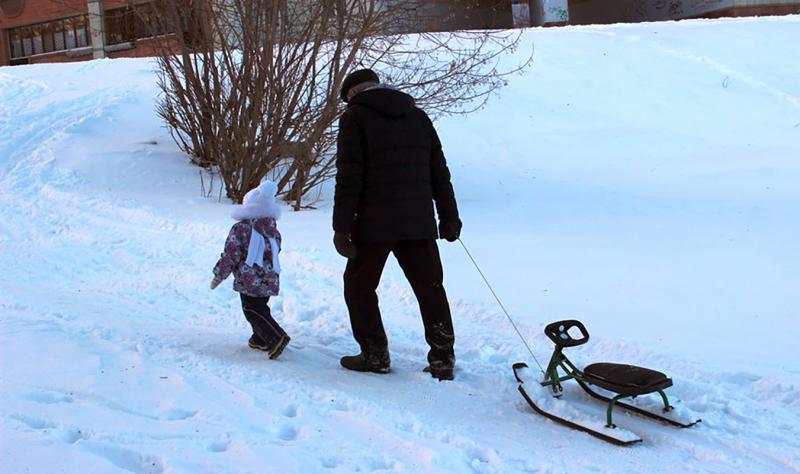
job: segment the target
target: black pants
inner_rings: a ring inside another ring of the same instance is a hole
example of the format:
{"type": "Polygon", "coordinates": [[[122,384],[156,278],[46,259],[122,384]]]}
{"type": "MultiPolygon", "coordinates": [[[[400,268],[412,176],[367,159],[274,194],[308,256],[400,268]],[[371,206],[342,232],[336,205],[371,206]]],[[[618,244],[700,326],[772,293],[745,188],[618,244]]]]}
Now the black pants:
{"type": "Polygon", "coordinates": [[[246,318],[252,327],[253,333],[270,347],[277,343],[279,338],[287,334],[272,317],[270,309],[268,305],[269,297],[256,297],[250,296],[240,293],[243,311],[246,318]]]}
{"type": "Polygon", "coordinates": [[[356,258],[348,260],[344,276],[344,294],[350,317],[354,337],[364,353],[388,351],[388,343],[381,317],[376,290],[389,253],[393,253],[411,286],[418,302],[425,330],[425,337],[430,347],[428,362],[439,362],[451,367],[455,364],[454,348],[454,333],[450,310],[443,284],[443,271],[436,240],[410,240],[393,243],[363,244],[358,245],[356,258]]]}

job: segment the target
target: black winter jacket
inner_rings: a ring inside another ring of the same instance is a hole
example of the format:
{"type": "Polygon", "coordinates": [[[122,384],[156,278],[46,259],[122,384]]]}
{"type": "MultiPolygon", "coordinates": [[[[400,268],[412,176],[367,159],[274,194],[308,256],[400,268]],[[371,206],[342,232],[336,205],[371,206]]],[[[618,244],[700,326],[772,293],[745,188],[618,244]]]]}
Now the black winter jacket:
{"type": "Polygon", "coordinates": [[[356,243],[391,242],[402,240],[436,239],[438,235],[434,212],[434,201],[441,222],[458,221],[458,212],[449,172],[439,139],[431,121],[425,112],[415,107],[414,100],[407,94],[389,88],[376,88],[359,93],[350,102],[339,123],[336,184],[333,217],[334,231],[351,234],[356,243]]]}

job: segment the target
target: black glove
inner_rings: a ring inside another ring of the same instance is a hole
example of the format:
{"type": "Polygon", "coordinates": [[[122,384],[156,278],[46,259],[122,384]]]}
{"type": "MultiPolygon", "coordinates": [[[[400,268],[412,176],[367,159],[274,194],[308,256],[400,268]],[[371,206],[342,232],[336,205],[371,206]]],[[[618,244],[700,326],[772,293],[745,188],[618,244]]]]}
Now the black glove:
{"type": "Polygon", "coordinates": [[[341,232],[335,232],[333,240],[334,245],[338,253],[344,257],[350,259],[356,257],[356,247],[352,240],[351,235],[341,232]]]}
{"type": "Polygon", "coordinates": [[[462,226],[462,222],[458,219],[450,221],[441,221],[439,224],[439,236],[449,242],[453,242],[459,239],[462,226]]]}

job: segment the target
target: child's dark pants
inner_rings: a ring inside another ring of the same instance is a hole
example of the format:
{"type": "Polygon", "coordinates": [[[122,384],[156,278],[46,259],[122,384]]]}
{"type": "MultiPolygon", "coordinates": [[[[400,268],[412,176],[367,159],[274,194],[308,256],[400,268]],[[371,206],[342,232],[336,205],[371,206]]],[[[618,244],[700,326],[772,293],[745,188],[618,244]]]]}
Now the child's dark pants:
{"type": "Polygon", "coordinates": [[[286,333],[272,317],[270,309],[268,305],[269,297],[253,297],[240,293],[243,311],[246,318],[251,325],[254,334],[260,338],[270,347],[274,346],[282,336],[286,336],[286,333]]]}

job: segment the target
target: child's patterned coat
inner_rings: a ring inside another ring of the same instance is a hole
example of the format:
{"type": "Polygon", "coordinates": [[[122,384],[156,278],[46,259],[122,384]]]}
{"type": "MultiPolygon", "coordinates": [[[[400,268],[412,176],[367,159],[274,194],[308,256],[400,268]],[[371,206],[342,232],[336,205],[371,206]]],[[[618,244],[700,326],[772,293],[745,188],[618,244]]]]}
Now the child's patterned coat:
{"type": "Polygon", "coordinates": [[[216,278],[223,280],[233,273],[234,277],[234,290],[253,297],[263,297],[279,295],[279,275],[273,268],[272,245],[266,245],[263,257],[263,267],[257,265],[251,266],[246,264],[247,254],[251,233],[253,228],[262,235],[267,242],[272,238],[276,240],[280,249],[281,243],[281,235],[277,228],[276,220],[270,217],[240,221],[233,225],[227,238],[223,252],[213,271],[216,278]]]}

